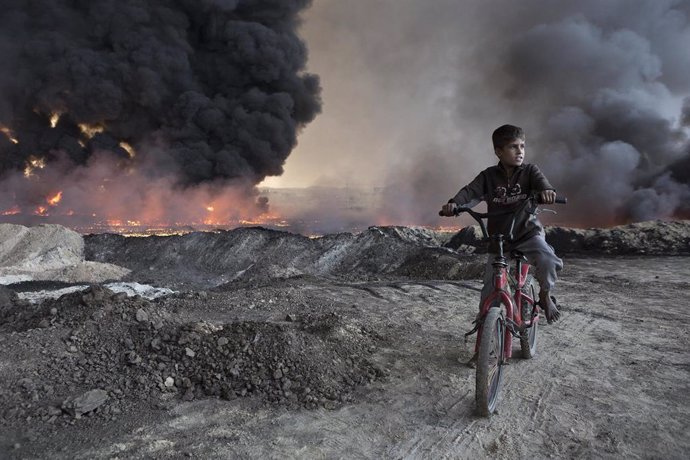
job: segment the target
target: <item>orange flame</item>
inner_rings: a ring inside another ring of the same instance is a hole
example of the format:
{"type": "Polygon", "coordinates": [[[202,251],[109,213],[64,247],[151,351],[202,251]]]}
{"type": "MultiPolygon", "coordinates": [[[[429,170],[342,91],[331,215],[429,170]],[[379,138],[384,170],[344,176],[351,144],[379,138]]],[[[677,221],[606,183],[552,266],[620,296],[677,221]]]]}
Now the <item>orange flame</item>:
{"type": "Polygon", "coordinates": [[[136,153],[132,146],[128,143],[123,141],[119,143],[119,146],[125,150],[128,154],[130,158],[134,158],[136,155],[136,153]]]}
{"type": "Polygon", "coordinates": [[[0,215],[16,215],[21,213],[21,209],[16,205],[14,205],[14,206],[0,213],[0,215]]]}
{"type": "Polygon", "coordinates": [[[62,197],[62,191],[58,191],[55,195],[52,196],[47,198],[47,203],[51,206],[55,206],[61,201],[62,197]]]}
{"type": "Polygon", "coordinates": [[[85,123],[78,125],[81,131],[86,137],[90,139],[94,137],[95,135],[104,131],[104,127],[100,125],[90,125],[85,123]]]}
{"type": "Polygon", "coordinates": [[[50,118],[50,120],[51,128],[55,128],[60,118],[60,114],[58,113],[53,113],[50,118]]]}
{"type": "Polygon", "coordinates": [[[278,227],[286,227],[290,224],[282,218],[279,214],[273,213],[263,213],[256,218],[250,219],[239,219],[238,223],[242,225],[253,225],[251,226],[259,225],[270,224],[274,225],[278,227]]]}
{"type": "Polygon", "coordinates": [[[44,158],[37,158],[33,156],[29,158],[24,170],[24,176],[28,178],[32,176],[35,169],[43,169],[46,165],[44,158]]]}
{"type": "Polygon", "coordinates": [[[19,142],[14,136],[12,132],[9,128],[5,126],[0,124],[0,132],[2,132],[9,140],[15,144],[18,144],[19,142]]]}

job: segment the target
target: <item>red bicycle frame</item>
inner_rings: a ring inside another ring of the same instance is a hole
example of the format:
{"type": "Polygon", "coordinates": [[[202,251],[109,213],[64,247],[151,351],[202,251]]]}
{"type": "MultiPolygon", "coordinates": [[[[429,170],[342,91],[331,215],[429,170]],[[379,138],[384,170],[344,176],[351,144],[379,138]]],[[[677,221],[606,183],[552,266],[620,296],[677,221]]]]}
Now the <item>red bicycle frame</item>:
{"type": "MultiPolygon", "coordinates": [[[[508,264],[502,253],[502,244],[500,244],[501,254],[497,255],[493,263],[494,270],[493,281],[493,292],[483,301],[479,315],[482,319],[494,304],[505,305],[505,317],[507,322],[512,324],[519,330],[525,327],[530,327],[533,321],[538,322],[538,315],[532,314],[532,318],[522,319],[522,309],[518,307],[525,301],[529,302],[533,307],[533,313],[536,306],[536,300],[526,294],[522,290],[527,278],[530,267],[528,263],[524,262],[521,254],[515,257],[516,263],[515,272],[517,276],[513,283],[509,284],[508,264]],[[513,296],[510,295],[510,284],[513,284],[514,290],[513,296]]],[[[512,334],[511,327],[506,327],[504,339],[504,357],[508,359],[512,357],[512,334]]],[[[475,352],[478,352],[481,336],[480,328],[475,346],[475,352]]]]}
{"type": "MultiPolygon", "coordinates": [[[[539,193],[532,193],[519,209],[488,213],[477,213],[466,207],[455,208],[454,215],[464,212],[469,213],[479,224],[485,241],[492,240],[498,243],[499,252],[494,260],[493,291],[482,303],[479,316],[482,320],[493,305],[505,305],[505,318],[504,357],[509,359],[512,355],[512,337],[538,321],[538,306],[535,299],[521,291],[525,284],[530,267],[523,255],[519,253],[512,254],[516,261],[516,268],[515,272],[517,279],[512,279],[509,284],[508,264],[504,254],[504,235],[500,234],[489,236],[486,226],[482,219],[501,215],[514,214],[507,237],[508,242],[513,242],[513,231],[515,223],[515,215],[526,210],[528,206],[539,202],[539,193]],[[528,320],[522,318],[522,307],[524,300],[533,306],[528,320]],[[515,291],[511,297],[510,288],[511,284],[515,291]]],[[[467,336],[477,331],[478,335],[475,347],[475,354],[479,350],[481,335],[480,319],[472,331],[465,334],[467,336]]],[[[557,196],[554,203],[566,204],[566,198],[557,196]]],[[[440,215],[446,215],[441,210],[440,215]]]]}

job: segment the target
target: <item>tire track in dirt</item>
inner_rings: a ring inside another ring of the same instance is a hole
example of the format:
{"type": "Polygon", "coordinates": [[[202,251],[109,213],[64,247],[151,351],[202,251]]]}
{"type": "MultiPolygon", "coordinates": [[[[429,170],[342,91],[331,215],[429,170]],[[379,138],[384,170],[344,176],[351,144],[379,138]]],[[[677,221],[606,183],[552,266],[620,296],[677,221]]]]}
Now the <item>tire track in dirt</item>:
{"type": "MultiPolygon", "coordinates": [[[[536,449],[547,449],[555,454],[569,456],[593,451],[614,454],[624,453],[615,432],[608,431],[593,421],[590,415],[598,410],[611,411],[613,405],[606,403],[607,396],[599,396],[587,404],[572,402],[586,396],[578,370],[585,370],[589,366],[604,368],[609,356],[593,361],[577,357],[590,355],[591,343],[596,343],[599,351],[613,354],[616,344],[601,338],[625,336],[621,319],[625,317],[620,309],[626,302],[623,294],[630,294],[627,282],[617,286],[604,285],[605,290],[614,294],[609,298],[593,298],[591,293],[583,290],[582,282],[577,281],[563,283],[560,290],[564,305],[564,319],[559,323],[541,328],[540,353],[534,361],[517,361],[506,369],[506,380],[498,414],[487,420],[473,420],[473,374],[460,385],[465,385],[465,394],[454,399],[449,394],[438,396],[426,403],[436,407],[463,408],[464,412],[454,414],[454,422],[448,423],[440,416],[433,427],[416,428],[412,437],[387,452],[389,458],[466,458],[489,456],[496,458],[511,458],[528,455],[536,449]],[[514,438],[508,435],[507,427],[521,427],[521,435],[514,438]]],[[[477,295],[465,293],[463,314],[470,317],[477,295]]],[[[432,301],[448,302],[456,291],[444,284],[442,289],[448,289],[448,295],[429,296],[432,301]]],[[[406,297],[395,298],[394,303],[409,301],[414,290],[406,297]]],[[[586,386],[596,388],[596,382],[587,377],[586,386]]],[[[444,318],[431,316],[437,323],[441,329],[444,318]]],[[[457,344],[462,331],[454,330],[457,344]]],[[[386,292],[381,295],[387,297],[394,294],[386,292]]]]}

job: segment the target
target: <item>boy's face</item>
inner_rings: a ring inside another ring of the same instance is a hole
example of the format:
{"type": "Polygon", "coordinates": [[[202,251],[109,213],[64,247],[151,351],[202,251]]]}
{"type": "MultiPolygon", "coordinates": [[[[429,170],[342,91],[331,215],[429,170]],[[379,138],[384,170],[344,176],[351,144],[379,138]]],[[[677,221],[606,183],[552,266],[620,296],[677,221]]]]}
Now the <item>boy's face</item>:
{"type": "Polygon", "coordinates": [[[496,148],[495,152],[501,163],[507,167],[517,167],[523,164],[525,153],[525,141],[522,139],[514,139],[501,148],[496,148]]]}

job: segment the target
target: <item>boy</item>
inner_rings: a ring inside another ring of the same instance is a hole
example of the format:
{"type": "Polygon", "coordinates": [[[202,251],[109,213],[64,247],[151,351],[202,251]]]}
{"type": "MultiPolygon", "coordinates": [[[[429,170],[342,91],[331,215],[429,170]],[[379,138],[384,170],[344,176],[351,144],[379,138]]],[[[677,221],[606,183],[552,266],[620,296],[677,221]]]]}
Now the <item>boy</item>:
{"type": "MultiPolygon", "coordinates": [[[[542,203],[549,204],[554,203],[556,196],[555,190],[536,165],[523,163],[525,154],[525,133],[521,128],[510,125],[503,125],[495,130],[492,135],[494,151],[499,160],[498,165],[490,167],[481,172],[475,179],[462,189],[442,207],[442,215],[452,216],[456,208],[460,206],[473,207],[482,200],[487,202],[489,213],[517,208],[532,192],[539,192],[542,203]]],[[[536,270],[535,276],[540,285],[539,302],[545,312],[548,323],[559,320],[560,313],[549,294],[557,279],[557,272],[561,270],[563,265],[561,259],[556,256],[552,247],[545,242],[543,227],[535,216],[526,212],[516,217],[513,233],[514,241],[509,248],[521,251],[536,270]]],[[[499,233],[508,234],[512,215],[488,218],[488,228],[489,234],[499,233]]],[[[494,256],[490,253],[485,271],[482,300],[490,294],[493,288],[492,283],[493,268],[491,264],[494,256]]],[[[476,361],[476,355],[467,363],[471,368],[476,361]]]]}

